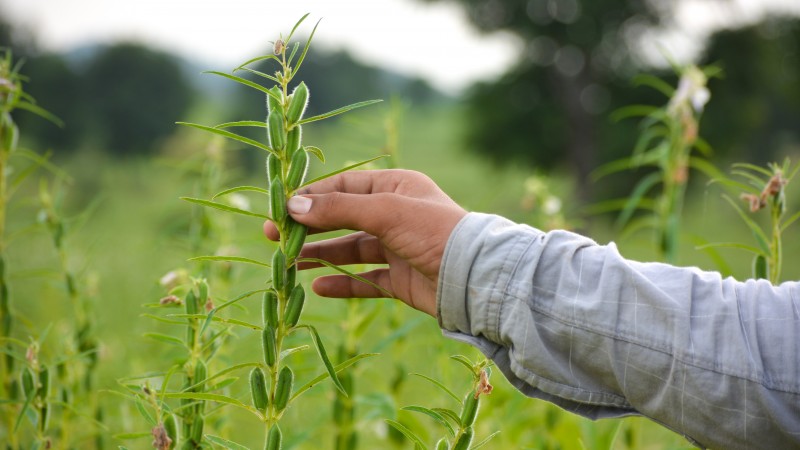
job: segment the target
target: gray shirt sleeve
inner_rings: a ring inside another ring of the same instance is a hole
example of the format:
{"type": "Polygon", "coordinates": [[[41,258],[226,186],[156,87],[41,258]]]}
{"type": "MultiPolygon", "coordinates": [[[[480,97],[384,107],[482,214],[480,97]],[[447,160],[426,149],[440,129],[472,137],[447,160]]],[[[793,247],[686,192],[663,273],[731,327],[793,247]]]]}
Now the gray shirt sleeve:
{"type": "Polygon", "coordinates": [[[440,326],[446,335],[476,346],[495,362],[514,386],[527,395],[552,402],[565,409],[592,419],[642,414],[686,437],[697,445],[718,448],[797,448],[800,444],[800,305],[797,282],[774,286],[764,280],[741,282],[710,272],[655,263],[639,263],[622,258],[613,244],[602,246],[580,235],[563,231],[544,232],[491,215],[469,213],[450,235],[441,267],[437,303],[440,326]]]}

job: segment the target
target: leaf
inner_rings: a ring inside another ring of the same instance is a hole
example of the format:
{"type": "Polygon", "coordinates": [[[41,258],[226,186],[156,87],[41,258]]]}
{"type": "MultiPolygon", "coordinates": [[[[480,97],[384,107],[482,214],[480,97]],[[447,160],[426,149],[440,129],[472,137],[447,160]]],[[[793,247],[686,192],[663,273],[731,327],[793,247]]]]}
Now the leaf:
{"type": "Polygon", "coordinates": [[[214,128],[219,129],[227,128],[232,127],[253,127],[266,128],[267,126],[264,121],[237,121],[233,122],[228,122],[224,123],[214,126],[214,128]]]}
{"type": "Polygon", "coordinates": [[[457,427],[461,427],[461,422],[460,415],[454,411],[449,409],[443,408],[432,408],[432,410],[438,413],[443,417],[450,419],[457,427]]]}
{"type": "Polygon", "coordinates": [[[705,250],[709,248],[733,248],[746,251],[751,252],[757,255],[764,255],[764,252],[758,248],[753,246],[735,242],[721,242],[717,243],[710,243],[702,245],[696,247],[697,250],[705,250]]]}
{"type": "Polygon", "coordinates": [[[468,369],[470,374],[475,375],[475,367],[474,363],[465,356],[461,355],[451,355],[450,358],[451,359],[458,362],[464,366],[468,369]]]}
{"type": "MultiPolygon", "coordinates": [[[[173,320],[153,314],[145,313],[140,315],[143,317],[149,318],[160,322],[165,323],[176,325],[186,325],[186,322],[177,320],[173,320]]],[[[160,307],[162,305],[156,304],[157,307],[160,307]]]]}
{"type": "Polygon", "coordinates": [[[282,360],[290,355],[307,349],[311,347],[307,345],[303,345],[296,347],[287,349],[280,352],[280,354],[279,359],[282,360]]]}
{"type": "Polygon", "coordinates": [[[40,155],[33,151],[26,149],[18,149],[12,154],[24,157],[35,163],[38,167],[42,167],[57,176],[66,180],[70,180],[72,179],[69,174],[49,161],[49,155],[44,156],[40,155]]]}
{"type": "Polygon", "coordinates": [[[455,437],[455,431],[449,422],[439,413],[430,409],[420,406],[412,405],[401,408],[404,410],[412,411],[427,415],[435,420],[445,427],[445,428],[452,437],[455,437]]]}
{"type": "Polygon", "coordinates": [[[800,211],[799,211],[794,214],[781,225],[781,232],[783,232],[796,221],[800,218],[800,211]]]}
{"type": "Polygon", "coordinates": [[[300,44],[299,42],[295,42],[293,46],[292,50],[286,64],[291,67],[293,63],[294,58],[296,54],[300,44]]]}
{"type": "Polygon", "coordinates": [[[234,73],[238,70],[243,70],[246,66],[251,64],[257,62],[269,59],[272,59],[276,61],[281,62],[280,61],[275,55],[269,54],[250,59],[233,70],[234,73]]]}
{"type": "Polygon", "coordinates": [[[254,410],[247,405],[234,398],[218,394],[190,392],[169,392],[164,395],[166,398],[185,399],[203,401],[211,401],[230,405],[244,409],[250,412],[254,412],[254,410]]]}
{"type": "Polygon", "coordinates": [[[253,186],[239,186],[231,188],[219,192],[212,197],[212,201],[218,197],[226,195],[237,192],[245,191],[249,191],[256,192],[264,194],[269,195],[269,191],[265,189],[259,187],[253,186]]]}
{"type": "Polygon", "coordinates": [[[461,405],[463,403],[461,399],[442,383],[428,376],[418,373],[412,373],[409,375],[417,376],[422,378],[430,382],[441,389],[441,390],[449,395],[454,399],[461,405]]]}
{"type": "Polygon", "coordinates": [[[217,436],[205,434],[204,438],[214,444],[221,446],[229,450],[250,450],[249,448],[226,439],[217,436]]]}
{"type": "Polygon", "coordinates": [[[635,76],[633,80],[635,86],[648,86],[657,90],[662,93],[667,97],[671,97],[675,94],[675,89],[669,84],[663,80],[655,76],[648,74],[640,74],[635,76]]]}
{"type": "Polygon", "coordinates": [[[754,257],[753,263],[753,274],[754,278],[759,279],[768,279],[768,264],[766,259],[763,255],[759,254],[754,257]]]}
{"type": "Polygon", "coordinates": [[[338,266],[322,259],[304,257],[302,258],[297,258],[297,262],[312,262],[320,264],[335,270],[345,275],[368,285],[378,290],[382,293],[386,295],[386,298],[395,298],[392,294],[375,283],[338,266]]]}
{"type": "Polygon", "coordinates": [[[141,398],[140,397],[136,397],[135,405],[140,414],[144,417],[148,424],[153,427],[157,425],[155,418],[149,413],[145,407],[141,398]]]}
{"type": "Polygon", "coordinates": [[[350,165],[346,167],[323,175],[315,178],[306,182],[301,185],[301,187],[307,186],[314,183],[322,180],[336,175],[369,163],[382,158],[388,157],[391,155],[382,155],[377,157],[373,158],[350,165]]]}
{"type": "Polygon", "coordinates": [[[46,110],[32,103],[23,101],[16,104],[16,107],[23,110],[26,110],[43,118],[51,122],[60,128],[64,128],[64,124],[63,121],[53,114],[46,110]]]}
{"type": "Polygon", "coordinates": [[[286,39],[286,42],[289,43],[296,30],[302,23],[310,14],[311,13],[306,13],[299,19],[293,27],[286,39]]]}
{"type": "Polygon", "coordinates": [[[187,197],[180,197],[180,199],[188,202],[225,211],[239,214],[248,216],[257,217],[264,219],[270,219],[270,217],[265,215],[252,212],[233,207],[220,203],[199,199],[187,197]]]}
{"type": "Polygon", "coordinates": [[[280,83],[280,81],[275,77],[271,75],[252,69],[245,67],[243,67],[239,69],[245,71],[264,78],[274,82],[276,83],[280,83]]]}
{"type": "Polygon", "coordinates": [[[266,151],[277,155],[277,153],[263,143],[218,128],[205,126],[203,125],[185,122],[176,122],[176,124],[192,127],[225,137],[229,139],[235,140],[243,143],[266,151]]]}
{"type": "Polygon", "coordinates": [[[202,73],[204,73],[216,75],[224,77],[234,81],[262,92],[276,99],[276,100],[280,100],[275,93],[271,92],[270,89],[257,83],[251,81],[234,75],[222,72],[216,71],[206,71],[202,73]]]}
{"type": "Polygon", "coordinates": [[[315,156],[319,159],[321,163],[325,164],[325,157],[321,149],[317,147],[313,146],[304,146],[304,149],[315,156]]]}
{"type": "MultiPolygon", "coordinates": [[[[112,438],[122,440],[127,440],[138,439],[148,437],[152,437],[152,432],[133,432],[131,433],[120,433],[112,435],[112,438]]],[[[124,448],[123,446],[119,448],[124,448]]]]}
{"type": "Polygon", "coordinates": [[[604,164],[592,171],[590,175],[590,179],[595,182],[608,175],[630,169],[634,167],[631,156],[604,164]]]}
{"type": "Polygon", "coordinates": [[[770,249],[767,238],[760,226],[755,223],[729,196],[723,194],[723,198],[731,204],[753,233],[759,246],[763,251],[764,254],[770,254],[770,249]]]}
{"type": "Polygon", "coordinates": [[[243,257],[231,256],[199,256],[197,257],[189,258],[188,261],[209,261],[232,262],[238,262],[245,263],[267,267],[271,267],[271,265],[263,262],[248,258],[243,257]]]}
{"type": "Polygon", "coordinates": [[[770,179],[773,175],[773,173],[767,169],[753,164],[747,163],[736,163],[732,164],[733,169],[734,168],[748,169],[752,171],[760,173],[770,179]]]}
{"type": "Polygon", "coordinates": [[[293,69],[289,77],[290,80],[295,76],[302,64],[309,48],[317,28],[321,20],[320,18],[315,25],[308,39],[298,60],[296,65],[293,69]]]}
{"type": "Polygon", "coordinates": [[[693,238],[697,250],[704,251],[717,267],[717,270],[725,277],[731,276],[732,270],[730,266],[712,244],[711,244],[701,236],[694,235],[693,238]]]}
{"type": "Polygon", "coordinates": [[[306,328],[309,332],[319,355],[332,381],[340,392],[347,398],[348,394],[338,377],[325,349],[322,341],[315,327],[308,325],[300,325],[299,327],[306,328]]]}
{"type": "Polygon", "coordinates": [[[383,419],[386,423],[400,432],[415,444],[415,450],[423,449],[427,449],[427,448],[419,436],[418,436],[411,430],[404,425],[396,421],[389,419],[383,419]]]}
{"type": "Polygon", "coordinates": [[[491,434],[487,437],[486,438],[470,447],[470,450],[476,450],[484,446],[485,445],[492,439],[500,433],[500,431],[495,431],[495,432],[491,434]]]}
{"type": "Polygon", "coordinates": [[[307,118],[299,121],[298,124],[304,124],[329,118],[359,108],[382,102],[383,100],[378,99],[376,100],[372,100],[364,101],[345,106],[329,112],[319,115],[307,118]]]}
{"type": "Polygon", "coordinates": [[[617,122],[630,117],[645,117],[657,112],[660,108],[649,105],[629,105],[615,110],[611,115],[611,121],[617,122]]]}
{"type": "Polygon", "coordinates": [[[661,172],[653,172],[640,180],[630,195],[617,220],[617,226],[622,227],[628,222],[643,198],[651,188],[658,184],[661,180],[661,172]]]}
{"type": "Polygon", "coordinates": [[[242,300],[251,296],[258,293],[264,292],[267,290],[265,289],[250,291],[235,298],[226,302],[221,305],[214,308],[209,312],[207,317],[200,331],[200,335],[202,335],[210,324],[217,312],[222,310],[237,303],[242,300]]]}
{"type": "MultiPolygon", "coordinates": [[[[316,377],[305,384],[295,391],[289,402],[293,401],[303,393],[311,388],[329,376],[327,372],[316,377]]],[[[335,370],[337,373],[349,367],[362,359],[363,359],[379,355],[378,353],[363,353],[355,356],[335,366],[335,370]]]]}
{"type": "Polygon", "coordinates": [[[157,340],[163,342],[185,347],[184,342],[180,339],[176,337],[160,333],[149,332],[143,334],[143,336],[157,340]]]}

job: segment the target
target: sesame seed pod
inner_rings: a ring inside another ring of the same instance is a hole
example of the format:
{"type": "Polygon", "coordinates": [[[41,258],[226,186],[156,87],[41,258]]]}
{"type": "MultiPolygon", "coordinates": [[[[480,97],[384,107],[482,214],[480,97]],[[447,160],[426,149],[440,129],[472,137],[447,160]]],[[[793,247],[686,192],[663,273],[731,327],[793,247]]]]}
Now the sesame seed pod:
{"type": "Polygon", "coordinates": [[[449,450],[449,444],[446,438],[442,438],[437,442],[436,446],[436,450],[449,450]]]}
{"type": "Polygon", "coordinates": [[[287,136],[286,150],[288,155],[293,155],[295,151],[297,151],[300,146],[302,138],[302,125],[296,125],[288,131],[287,136]]]}
{"type": "MultiPolygon", "coordinates": [[[[204,383],[207,377],[207,366],[201,359],[195,366],[194,376],[193,381],[194,384],[200,383],[204,383]]],[[[194,391],[197,392],[203,392],[205,385],[195,386],[194,391]]]]}
{"type": "Polygon", "coordinates": [[[44,403],[40,409],[40,417],[39,428],[42,433],[47,430],[51,411],[51,409],[47,403],[44,403]]]}
{"type": "Polygon", "coordinates": [[[198,289],[199,293],[198,300],[200,305],[205,305],[209,297],[209,287],[206,280],[202,279],[198,284],[198,289]]]}
{"type": "Polygon", "coordinates": [[[303,182],[308,170],[309,162],[308,154],[304,149],[300,149],[293,154],[286,181],[288,190],[292,192],[298,188],[303,182]]]}
{"type": "Polygon", "coordinates": [[[284,366],[279,375],[276,387],[274,403],[275,410],[279,412],[283,411],[286,407],[293,388],[293,381],[294,375],[292,371],[288,366],[284,366]]]}
{"type": "Polygon", "coordinates": [[[272,218],[276,223],[283,223],[287,216],[286,201],[287,201],[283,184],[279,178],[275,178],[271,181],[270,188],[270,199],[272,218]]]}
{"type": "Polygon", "coordinates": [[[39,375],[39,388],[37,394],[37,396],[43,400],[47,399],[50,394],[50,374],[49,369],[45,366],[40,370],[39,375]]]}
{"type": "Polygon", "coordinates": [[[165,416],[163,420],[163,425],[168,437],[172,440],[168,449],[174,449],[179,439],[178,432],[177,423],[175,418],[173,414],[165,412],[165,416]]]}
{"type": "Polygon", "coordinates": [[[34,381],[34,376],[30,368],[27,367],[23,369],[21,376],[21,381],[23,389],[24,394],[26,399],[30,399],[34,396],[36,388],[34,381]]]}
{"type": "Polygon", "coordinates": [[[453,450],[468,450],[472,442],[474,435],[474,430],[472,426],[465,429],[457,442],[453,448],[453,450]]]}
{"type": "Polygon", "coordinates": [[[304,82],[301,82],[294,90],[287,110],[286,117],[289,123],[293,124],[299,121],[305,110],[308,102],[309,94],[308,89],[304,82]]]}
{"type": "Polygon", "coordinates": [[[286,133],[283,114],[278,110],[269,112],[268,121],[268,134],[271,148],[276,151],[280,151],[284,149],[286,144],[286,133]]]}
{"type": "Polygon", "coordinates": [[[254,407],[263,413],[268,405],[268,397],[265,373],[260,367],[255,367],[250,374],[250,387],[251,395],[254,407]]]}
{"type": "Polygon", "coordinates": [[[465,397],[461,414],[461,418],[462,426],[468,427],[472,426],[475,421],[477,414],[479,403],[479,397],[476,398],[475,394],[475,390],[471,390],[465,397]]]}
{"type": "Polygon", "coordinates": [[[298,257],[301,251],[307,235],[307,226],[291,220],[289,224],[289,231],[285,247],[287,261],[291,263],[298,257]]]}
{"type": "Polygon", "coordinates": [[[262,305],[262,316],[263,324],[271,327],[276,328],[278,323],[278,301],[277,294],[272,289],[263,294],[262,305]]]}
{"type": "Polygon", "coordinates": [[[193,290],[189,290],[184,301],[185,305],[186,313],[192,315],[197,314],[198,310],[197,299],[195,295],[193,290]]]}
{"type": "Polygon", "coordinates": [[[283,292],[286,297],[290,296],[291,291],[295,285],[296,281],[297,267],[296,265],[290,265],[286,270],[286,274],[284,288],[283,292]]]}
{"type": "Polygon", "coordinates": [[[196,447],[202,440],[203,434],[204,422],[202,416],[196,415],[192,424],[192,429],[191,440],[195,443],[196,447]]]}
{"type": "Polygon", "coordinates": [[[268,434],[267,442],[265,448],[267,450],[280,450],[282,446],[282,434],[277,424],[273,425],[268,434]]]}
{"type": "MultiPolygon", "coordinates": [[[[272,96],[267,94],[267,104],[269,112],[276,111],[281,111],[281,102],[277,99],[272,96]]],[[[279,98],[282,98],[282,91],[277,85],[269,90],[279,98]]]]}
{"type": "Polygon", "coordinates": [[[283,289],[286,284],[286,260],[285,256],[281,250],[277,249],[273,255],[272,266],[273,285],[276,290],[283,289]]]}
{"type": "Polygon", "coordinates": [[[262,332],[262,344],[265,363],[270,367],[274,366],[276,362],[277,356],[275,332],[275,329],[267,325],[262,332]]]}
{"type": "Polygon", "coordinates": [[[275,153],[270,153],[268,157],[266,162],[267,166],[268,182],[271,184],[273,180],[280,178],[281,168],[281,163],[279,159],[275,153]]]}
{"type": "Polygon", "coordinates": [[[298,283],[292,290],[289,296],[286,312],[284,318],[284,322],[287,327],[290,328],[294,327],[298,321],[304,304],[305,296],[304,288],[298,283]]]}

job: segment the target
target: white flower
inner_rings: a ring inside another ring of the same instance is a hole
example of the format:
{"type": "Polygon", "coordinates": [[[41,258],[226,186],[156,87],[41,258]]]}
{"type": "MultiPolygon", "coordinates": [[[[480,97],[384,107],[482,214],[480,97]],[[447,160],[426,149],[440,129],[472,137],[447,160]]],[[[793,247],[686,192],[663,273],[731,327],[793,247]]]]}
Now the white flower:
{"type": "Polygon", "coordinates": [[[542,206],[543,212],[547,215],[552,216],[559,213],[561,211],[562,203],[558,197],[552,196],[547,197],[542,206]]]}
{"type": "Polygon", "coordinates": [[[696,113],[702,112],[705,105],[710,100],[710,92],[706,87],[707,77],[701,70],[694,66],[690,66],[685,69],[682,74],[676,91],[669,103],[669,111],[674,112],[683,105],[690,105],[696,113]]]}

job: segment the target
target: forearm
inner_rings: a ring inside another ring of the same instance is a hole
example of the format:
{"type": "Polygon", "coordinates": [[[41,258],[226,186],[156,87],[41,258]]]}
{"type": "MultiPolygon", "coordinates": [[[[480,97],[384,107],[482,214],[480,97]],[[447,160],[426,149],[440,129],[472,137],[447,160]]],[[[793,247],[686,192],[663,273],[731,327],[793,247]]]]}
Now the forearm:
{"type": "Polygon", "coordinates": [[[600,246],[585,238],[566,232],[545,233],[492,216],[472,214],[463,219],[450,237],[442,265],[438,294],[439,322],[448,335],[475,345],[492,357],[512,383],[527,395],[551,401],[566,409],[594,419],[641,413],[707,446],[731,448],[786,447],[800,443],[800,308],[796,283],[773,287],[765,282],[739,283],[716,274],[658,264],[644,264],[624,260],[613,246],[600,246]]]}

